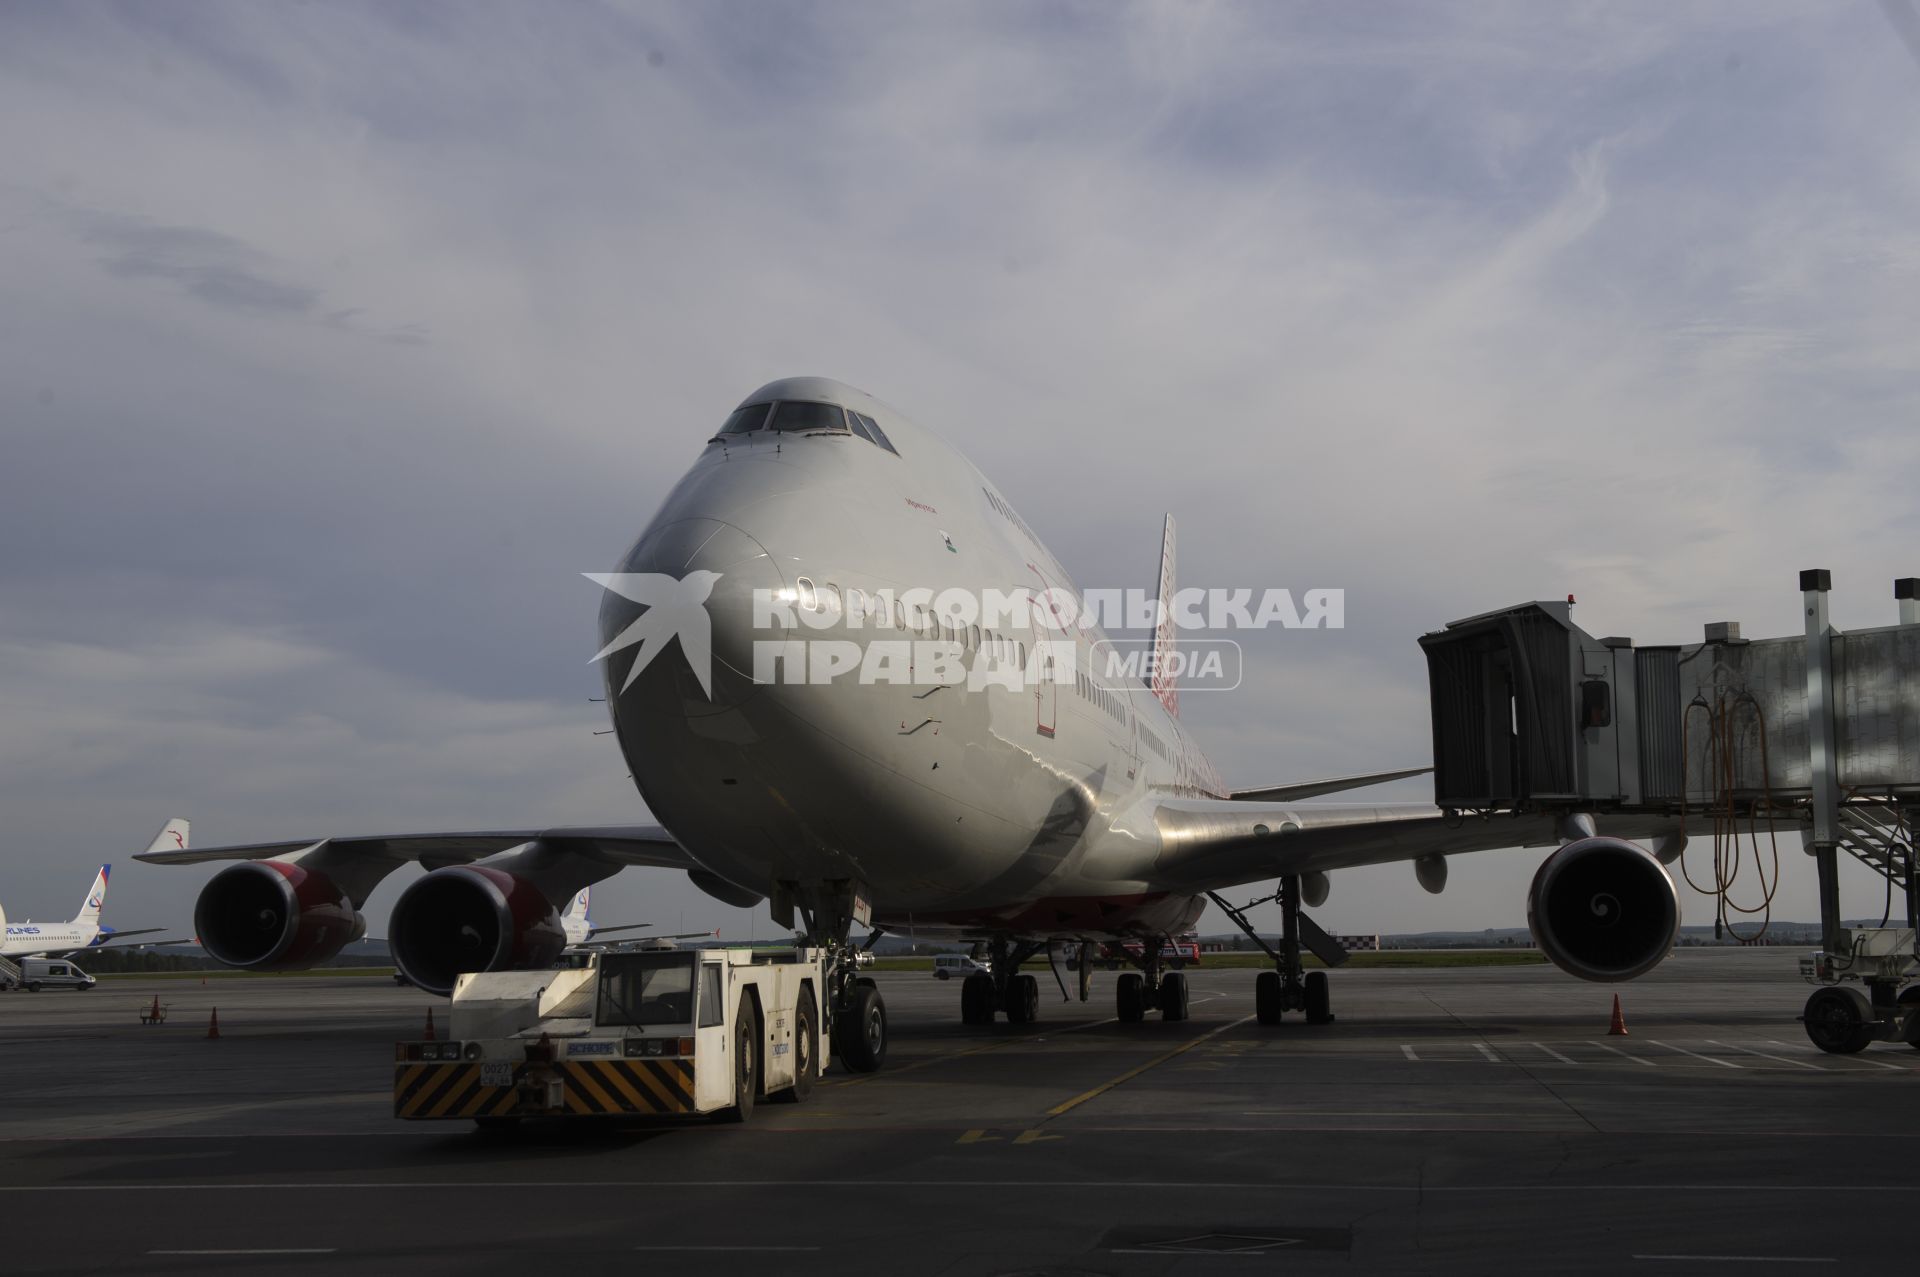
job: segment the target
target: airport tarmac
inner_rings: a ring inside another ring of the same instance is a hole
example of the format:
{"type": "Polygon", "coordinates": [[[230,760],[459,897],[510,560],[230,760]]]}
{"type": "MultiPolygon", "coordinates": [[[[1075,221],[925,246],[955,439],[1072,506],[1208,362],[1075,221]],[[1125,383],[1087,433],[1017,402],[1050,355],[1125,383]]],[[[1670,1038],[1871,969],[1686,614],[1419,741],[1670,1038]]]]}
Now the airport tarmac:
{"type": "Polygon", "coordinates": [[[880,974],[894,1032],[887,1069],[865,1078],[832,1071],[805,1106],[762,1105],[749,1126],[556,1127],[498,1139],[459,1123],[401,1123],[390,1118],[391,1043],[418,1035],[431,1005],[444,1028],[445,1003],[370,977],[109,981],[91,993],[0,994],[0,1205],[9,1273],[147,1272],[462,1273],[646,1266],[682,1273],[875,1269],[906,1274],[1185,1274],[1346,1271],[1721,1272],[1764,1261],[1767,1271],[1912,1261],[1899,1201],[1913,1194],[1920,1147],[1920,1051],[1891,1044],[1842,1058],[1815,1051],[1795,1019],[1806,996],[1792,949],[1689,950],[1628,986],[1585,985],[1544,966],[1335,972],[1335,1025],[1262,1028],[1252,1018],[1253,971],[1191,969],[1192,1020],[1124,1026],[1112,1020],[1112,974],[1098,974],[1092,1003],[1062,1003],[1043,967],[1042,1022],[971,1030],[958,1024],[958,986],[920,974],[880,974]],[[1614,991],[1622,992],[1630,1036],[1605,1035],[1614,991]],[[156,991],[171,1013],[161,1027],[137,1022],[156,991]],[[222,1036],[205,1036],[215,1005],[222,1036]]]}

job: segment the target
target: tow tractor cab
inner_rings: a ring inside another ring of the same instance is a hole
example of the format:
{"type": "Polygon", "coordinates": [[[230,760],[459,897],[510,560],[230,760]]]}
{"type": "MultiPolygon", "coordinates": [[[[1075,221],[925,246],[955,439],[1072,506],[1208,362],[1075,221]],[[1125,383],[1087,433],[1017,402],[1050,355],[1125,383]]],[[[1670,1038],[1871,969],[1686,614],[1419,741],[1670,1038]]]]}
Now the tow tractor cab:
{"type": "Polygon", "coordinates": [[[828,1060],[820,1012],[830,953],[823,949],[656,949],[595,953],[581,968],[462,974],[453,989],[447,1040],[403,1042],[396,1047],[394,1113],[402,1119],[472,1119],[489,1126],[532,1116],[632,1117],[719,1113],[744,1122],[759,1097],[803,1100],[828,1060]]]}

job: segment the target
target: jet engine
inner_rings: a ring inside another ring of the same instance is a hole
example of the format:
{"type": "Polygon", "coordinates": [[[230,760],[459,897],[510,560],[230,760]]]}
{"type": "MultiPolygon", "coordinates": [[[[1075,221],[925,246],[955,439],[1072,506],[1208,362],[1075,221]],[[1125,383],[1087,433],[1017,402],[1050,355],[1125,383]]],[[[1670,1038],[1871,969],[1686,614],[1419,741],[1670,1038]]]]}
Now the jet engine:
{"type": "Polygon", "coordinates": [[[1633,979],[1657,965],[1673,947],[1680,923],[1679,896],[1673,880],[1657,858],[1633,843],[1598,835],[1567,844],[1544,861],[1535,875],[1528,898],[1528,922],[1536,942],[1550,960],[1569,974],[1591,981],[1613,982],[1633,979]]]}
{"type": "Polygon", "coordinates": [[[236,863],[215,875],[202,889],[193,916],[198,937],[207,954],[228,967],[268,971],[307,968],[332,958],[347,944],[364,934],[364,923],[346,893],[325,874],[287,861],[261,860],[236,863]]]}
{"type": "Polygon", "coordinates": [[[543,891],[528,879],[501,869],[468,865],[435,869],[408,887],[395,904],[390,919],[390,944],[397,967],[418,987],[443,995],[450,993],[459,973],[548,967],[556,963],[567,941],[557,910],[543,891]]]}

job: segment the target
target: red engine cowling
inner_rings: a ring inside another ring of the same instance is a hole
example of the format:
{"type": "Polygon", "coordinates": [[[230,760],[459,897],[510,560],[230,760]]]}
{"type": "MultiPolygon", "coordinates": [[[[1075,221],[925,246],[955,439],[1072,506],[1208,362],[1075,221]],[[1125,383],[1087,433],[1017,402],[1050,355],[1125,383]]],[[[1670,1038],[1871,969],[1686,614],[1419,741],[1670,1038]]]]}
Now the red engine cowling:
{"type": "Polygon", "coordinates": [[[200,892],[194,914],[196,933],[207,954],[225,966],[255,970],[303,969],[328,960],[364,933],[364,924],[347,894],[325,875],[289,862],[263,860],[237,863],[215,875],[200,892]]]}
{"type": "Polygon", "coordinates": [[[1565,972],[1590,981],[1611,982],[1635,978],[1659,963],[1673,947],[1680,923],[1679,895],[1670,874],[1655,856],[1629,841],[1605,837],[1591,837],[1567,844],[1540,865],[1528,896],[1528,919],[1534,938],[1546,956],[1565,972]]]}
{"type": "Polygon", "coordinates": [[[459,973],[548,967],[557,961],[567,941],[556,908],[533,882],[503,870],[469,865],[435,869],[408,887],[395,904],[390,919],[390,942],[396,965],[418,987],[444,995],[450,993],[459,973]]]}

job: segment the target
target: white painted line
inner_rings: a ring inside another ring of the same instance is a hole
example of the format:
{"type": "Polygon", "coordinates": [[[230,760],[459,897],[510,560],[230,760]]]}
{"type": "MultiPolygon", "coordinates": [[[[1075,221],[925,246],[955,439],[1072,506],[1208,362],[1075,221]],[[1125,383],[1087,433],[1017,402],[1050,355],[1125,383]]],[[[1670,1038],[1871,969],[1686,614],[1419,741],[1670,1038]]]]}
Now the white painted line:
{"type": "MultiPolygon", "coordinates": [[[[1763,1058],[1814,1071],[1827,1071],[1817,1065],[1788,1057],[1758,1051],[1743,1045],[1731,1044],[1732,1048],[1763,1058]]],[[[1715,1040],[1707,1040],[1714,1045],[1728,1046],[1729,1044],[1715,1040]]]]}
{"type": "MultiPolygon", "coordinates": [[[[1854,1063],[1858,1063],[1900,1072],[1911,1071],[1900,1066],[1881,1061],[1855,1055],[1840,1057],[1854,1063]]],[[[1792,1049],[1788,1044],[1773,1040],[1763,1040],[1766,1044],[1787,1049],[1792,1049]]]]}
{"type": "MultiPolygon", "coordinates": [[[[452,1181],[387,1180],[263,1182],[179,1182],[124,1184],[0,1184],[0,1196],[21,1194],[219,1192],[231,1193],[312,1192],[377,1193],[507,1191],[644,1190],[674,1192],[701,1192],[718,1189],[769,1189],[835,1193],[850,1188],[965,1189],[998,1192],[1013,1188],[1043,1191],[1283,1191],[1307,1193],[1481,1194],[1492,1195],[1611,1192],[1664,1194],[1707,1193],[1740,1194],[1913,1194],[1911,1184],[1724,1183],[1574,1184],[1515,1183],[1463,1185],[1188,1180],[906,1180],[688,1179],[657,1180],[576,1180],[452,1181]]],[[[1772,1137],[1831,1140],[1825,1132],[1784,1131],[1763,1133],[1772,1137]]],[[[1920,1137],[1896,1134],[1872,1137],[1909,1140],[1920,1137]]],[[[1203,1128],[1238,1132],[1242,1126],[1203,1128]]],[[[1154,1130],[1166,1128],[1094,1128],[1089,1129],[1154,1130]]],[[[1707,1137],[1725,1132],[1687,1132],[1707,1137]]]]}
{"type": "Polygon", "coordinates": [[[1402,1044],[1400,1048],[1405,1058],[1410,1061],[1419,1062],[1419,1058],[1410,1045],[1402,1044]]]}
{"type": "Polygon", "coordinates": [[[1576,1061],[1565,1055],[1542,1043],[1534,1042],[1532,1045],[1559,1061],[1569,1064],[1575,1064],[1576,1061]]]}
{"type": "Polygon", "coordinates": [[[337,1253],[335,1248],[231,1248],[221,1249],[199,1248],[195,1249],[153,1249],[145,1253],[151,1256],[255,1256],[278,1255],[313,1255],[337,1253]]]}
{"type": "Polygon", "coordinates": [[[735,1253],[739,1252],[772,1253],[817,1252],[822,1247],[814,1246],[770,1245],[643,1245],[632,1247],[636,1252],[694,1252],[705,1253],[712,1252],[735,1253]]]}
{"type": "Polygon", "coordinates": [[[1736,1069],[1741,1069],[1745,1067],[1736,1063],[1696,1052],[1663,1041],[1648,1039],[1652,1043],[1691,1057],[1714,1063],[1721,1066],[1736,1069]]]}
{"type": "Polygon", "coordinates": [[[1624,1051],[1602,1042],[1595,1042],[1591,1044],[1626,1059],[1650,1067],[1657,1067],[1652,1060],[1634,1056],[1624,1051]]]}
{"type": "Polygon", "coordinates": [[[1838,1262],[1836,1258],[1827,1257],[1762,1256],[1699,1254],[1634,1254],[1632,1259],[1644,1261],[1726,1262],[1753,1263],[1827,1263],[1838,1262]]]}
{"type": "Polygon", "coordinates": [[[1498,1063],[1502,1062],[1500,1057],[1485,1043],[1474,1043],[1476,1047],[1488,1061],[1498,1063]]]}

